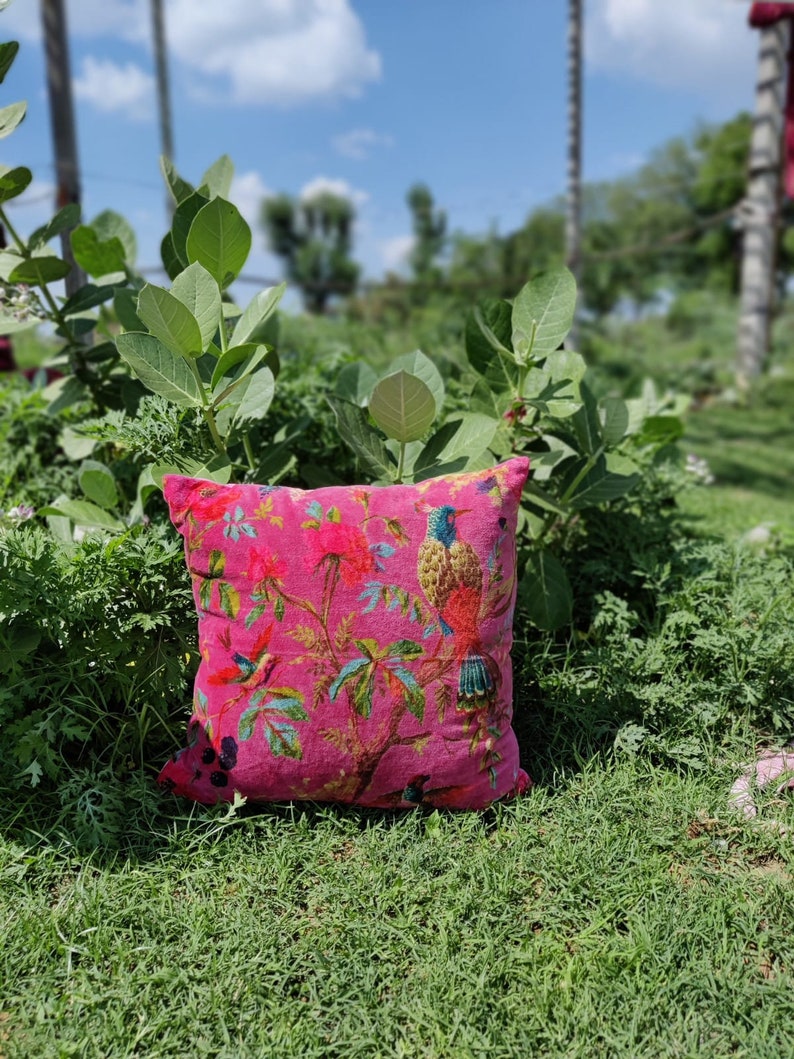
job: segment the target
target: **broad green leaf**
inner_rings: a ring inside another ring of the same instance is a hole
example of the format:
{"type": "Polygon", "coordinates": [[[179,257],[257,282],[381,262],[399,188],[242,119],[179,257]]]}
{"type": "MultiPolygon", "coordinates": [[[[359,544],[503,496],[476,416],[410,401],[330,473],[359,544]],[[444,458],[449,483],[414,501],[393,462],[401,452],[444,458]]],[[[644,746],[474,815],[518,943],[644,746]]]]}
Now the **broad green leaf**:
{"type": "Polygon", "coordinates": [[[546,549],[531,554],[526,566],[521,587],[523,603],[530,621],[543,631],[553,631],[569,623],[572,615],[573,596],[568,576],[557,558],[546,549]]]}
{"type": "Polygon", "coordinates": [[[247,259],[251,246],[251,230],[235,206],[222,198],[215,198],[201,209],[192,222],[186,244],[187,259],[191,263],[197,261],[214,277],[221,289],[225,289],[239,274],[247,259]]]}
{"type": "Polygon", "coordinates": [[[228,199],[234,172],[234,166],[228,155],[224,154],[206,170],[200,181],[200,187],[206,187],[211,198],[220,197],[228,199]]]}
{"type": "Polygon", "coordinates": [[[190,263],[186,249],[187,239],[193,222],[200,211],[209,203],[209,198],[197,191],[191,194],[181,201],[174,213],[171,229],[172,248],[183,269],[190,263]]]}
{"type": "Polygon", "coordinates": [[[216,280],[198,263],[193,263],[174,279],[171,290],[172,294],[189,310],[198,324],[201,336],[201,348],[206,349],[216,334],[221,314],[221,296],[216,280]]]}
{"type": "Polygon", "coordinates": [[[4,81],[5,77],[14,61],[19,49],[19,43],[16,41],[11,41],[0,44],[0,84],[4,81]]]}
{"type": "Polygon", "coordinates": [[[102,240],[96,231],[88,225],[79,225],[71,234],[72,249],[77,262],[90,276],[101,277],[125,271],[125,253],[123,244],[116,235],[107,240],[102,240]]]}
{"type": "Polygon", "coordinates": [[[167,275],[170,280],[175,280],[185,266],[185,262],[181,260],[176,251],[172,232],[168,232],[163,238],[160,245],[160,254],[164,269],[167,275]]]}
{"type": "Polygon", "coordinates": [[[561,267],[538,275],[525,285],[514,300],[512,315],[512,328],[523,331],[528,337],[534,331],[534,341],[531,353],[534,358],[541,359],[553,353],[561,344],[572,327],[576,303],[576,282],[568,268],[561,267]]]}
{"type": "Polygon", "coordinates": [[[514,389],[516,372],[510,345],[512,332],[510,303],[500,299],[484,299],[467,317],[465,327],[465,341],[467,357],[473,369],[486,379],[490,389],[497,395],[514,389]]]}
{"type": "Polygon", "coordinates": [[[179,205],[193,193],[194,189],[190,184],[179,176],[173,164],[170,159],[163,155],[160,158],[160,167],[168,189],[177,205],[179,205]]]}
{"type": "Polygon", "coordinates": [[[77,226],[80,222],[81,210],[78,204],[70,203],[60,209],[50,221],[34,230],[28,240],[28,246],[32,250],[47,244],[50,240],[68,230],[77,226]]]}
{"type": "Polygon", "coordinates": [[[467,413],[446,423],[428,441],[414,462],[413,471],[415,476],[424,470],[430,470],[440,464],[444,465],[459,458],[476,457],[490,446],[499,425],[498,421],[491,417],[477,413],[467,413]]]}
{"type": "Polygon", "coordinates": [[[119,354],[130,366],[140,381],[153,392],[161,395],[181,407],[199,407],[202,403],[202,397],[198,382],[185,359],[172,352],[152,334],[128,332],[118,336],[116,342],[119,354]]]}
{"type": "Polygon", "coordinates": [[[0,279],[8,282],[13,271],[24,259],[20,253],[16,250],[7,249],[5,250],[0,250],[0,279]]]}
{"type": "Polygon", "coordinates": [[[302,750],[298,734],[294,728],[285,722],[277,721],[269,721],[265,729],[265,736],[269,747],[274,756],[282,756],[300,760],[302,756],[302,750]]]}
{"type": "Polygon", "coordinates": [[[334,393],[339,397],[361,407],[366,407],[370,396],[377,382],[377,374],[369,364],[363,361],[359,361],[342,366],[334,387],[334,393]]]}
{"type": "Polygon", "coordinates": [[[115,480],[108,467],[97,461],[85,459],[78,470],[78,483],[86,498],[106,510],[111,509],[117,506],[119,497],[115,480]]]}
{"type": "MultiPolygon", "coordinates": [[[[640,479],[640,475],[635,473],[612,473],[606,458],[601,455],[592,468],[578,484],[569,502],[573,509],[579,510],[613,500],[628,493],[640,479]]],[[[573,481],[580,465],[577,461],[563,477],[562,487],[564,492],[569,482],[573,481]]]]}
{"type": "Polygon", "coordinates": [[[150,470],[152,480],[158,488],[162,488],[163,476],[173,474],[209,480],[225,484],[230,481],[232,468],[228,458],[220,454],[216,454],[205,462],[187,457],[181,457],[172,463],[163,463],[151,465],[150,470]]]}
{"type": "Polygon", "coordinates": [[[240,608],[240,597],[238,592],[229,582],[219,582],[219,588],[220,602],[221,608],[232,621],[236,618],[240,608]]]}
{"type": "Polygon", "coordinates": [[[242,381],[238,390],[239,402],[234,412],[233,426],[238,427],[244,423],[262,419],[266,414],[272,402],[275,390],[275,381],[272,373],[267,367],[262,367],[242,381]]]}
{"type": "Polygon", "coordinates": [[[286,290],[286,283],[275,286],[258,292],[247,306],[234,327],[230,341],[232,345],[238,345],[249,342],[261,342],[265,326],[277,307],[286,290]]]}
{"type": "Polygon", "coordinates": [[[528,372],[523,395],[529,404],[547,415],[557,418],[567,418],[575,414],[582,406],[580,383],[586,371],[586,365],[582,357],[573,351],[557,350],[547,358],[542,367],[533,368],[528,372]]]}
{"type": "Polygon", "coordinates": [[[77,433],[70,427],[65,427],[61,433],[58,440],[67,457],[72,460],[81,460],[90,455],[99,442],[95,439],[86,437],[77,433]]]}
{"type": "Polygon", "coordinates": [[[440,415],[443,406],[445,394],[445,388],[442,376],[433,362],[421,351],[421,350],[417,350],[399,357],[391,363],[386,374],[390,376],[400,371],[419,378],[428,388],[433,396],[436,407],[436,414],[440,415]]]}
{"type": "Polygon", "coordinates": [[[137,307],[137,314],[151,333],[155,336],[172,352],[185,357],[194,358],[203,353],[202,336],[198,323],[188,308],[169,291],[147,283],[139,293],[137,307]]]}
{"type": "Polygon", "coordinates": [[[679,416],[661,415],[653,415],[645,418],[641,428],[637,434],[637,442],[642,445],[651,445],[660,447],[678,440],[684,434],[684,426],[679,416]]]}
{"type": "Polygon", "coordinates": [[[104,303],[114,296],[117,288],[112,284],[98,286],[88,283],[83,286],[70,298],[62,305],[62,314],[67,317],[83,313],[104,303]]]}
{"type": "Polygon", "coordinates": [[[50,515],[70,518],[76,525],[117,531],[124,529],[124,523],[97,505],[88,501],[59,499],[51,505],[38,511],[38,515],[50,515]]]}
{"type": "Polygon", "coordinates": [[[114,296],[114,308],[119,321],[125,331],[141,331],[145,328],[137,313],[137,305],[138,293],[130,288],[118,288],[114,296]]]}
{"type": "Polygon", "coordinates": [[[599,410],[603,440],[606,447],[612,448],[618,445],[625,437],[629,424],[629,410],[624,400],[614,397],[606,397],[601,401],[599,410]]]}
{"type": "Polygon", "coordinates": [[[369,406],[370,413],[378,426],[390,437],[401,443],[418,440],[428,431],[436,416],[436,404],[433,394],[425,382],[421,379],[404,371],[400,371],[379,381],[372,395],[369,406]]]}
{"type": "Polygon", "coordinates": [[[381,438],[370,425],[363,409],[349,402],[336,397],[326,397],[335,414],[340,435],[351,448],[359,459],[365,471],[379,479],[390,478],[395,466],[381,438]]]}
{"type": "Polygon", "coordinates": [[[33,178],[32,172],[26,167],[11,168],[3,167],[0,173],[0,203],[8,201],[20,195],[30,184],[33,178]]]}
{"type": "MultiPolygon", "coordinates": [[[[229,385],[232,380],[239,381],[252,372],[265,360],[275,355],[266,345],[257,345],[253,343],[247,343],[229,349],[219,357],[212,374],[211,385],[212,389],[221,391],[229,385]],[[240,370],[231,375],[234,368],[241,364],[244,365],[240,370]],[[226,386],[221,385],[226,379],[226,386]]],[[[268,362],[268,368],[272,369],[272,365],[268,362]]]]}
{"type": "Polygon", "coordinates": [[[587,386],[583,384],[581,388],[582,405],[570,419],[570,423],[582,452],[593,456],[600,448],[602,443],[601,428],[596,400],[587,386]]]}
{"type": "Polygon", "coordinates": [[[95,231],[102,242],[107,242],[114,238],[118,239],[122,245],[126,264],[130,266],[134,265],[137,254],[137,239],[131,226],[122,215],[112,210],[104,210],[90,222],[90,227],[95,231]]]}
{"type": "Polygon", "coordinates": [[[0,138],[4,138],[12,133],[25,117],[27,106],[26,102],[18,102],[5,107],[0,108],[0,138]]]}
{"type": "Polygon", "coordinates": [[[23,283],[33,286],[43,286],[49,283],[62,279],[68,275],[72,267],[66,262],[56,256],[49,254],[43,254],[26,260],[15,267],[9,277],[11,283],[23,283]]]}

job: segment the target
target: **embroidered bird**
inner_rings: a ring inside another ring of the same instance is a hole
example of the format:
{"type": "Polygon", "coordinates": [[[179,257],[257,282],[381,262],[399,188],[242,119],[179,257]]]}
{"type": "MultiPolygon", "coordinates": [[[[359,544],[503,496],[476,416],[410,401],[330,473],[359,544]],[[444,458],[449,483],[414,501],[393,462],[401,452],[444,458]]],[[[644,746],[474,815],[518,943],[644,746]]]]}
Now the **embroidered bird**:
{"type": "Polygon", "coordinates": [[[491,700],[495,693],[496,666],[482,651],[479,629],[479,615],[482,599],[483,576],[480,561],[472,545],[458,538],[457,517],[467,512],[448,505],[428,509],[427,536],[418,549],[418,580],[425,597],[438,613],[441,632],[447,637],[453,637],[455,658],[460,662],[459,696],[467,701],[491,700]]]}
{"type": "Polygon", "coordinates": [[[233,666],[218,670],[208,678],[210,684],[215,685],[237,684],[247,690],[253,690],[266,684],[279,660],[268,651],[274,627],[272,622],[264,631],[253,645],[249,653],[250,657],[237,652],[232,655],[233,666]]]}

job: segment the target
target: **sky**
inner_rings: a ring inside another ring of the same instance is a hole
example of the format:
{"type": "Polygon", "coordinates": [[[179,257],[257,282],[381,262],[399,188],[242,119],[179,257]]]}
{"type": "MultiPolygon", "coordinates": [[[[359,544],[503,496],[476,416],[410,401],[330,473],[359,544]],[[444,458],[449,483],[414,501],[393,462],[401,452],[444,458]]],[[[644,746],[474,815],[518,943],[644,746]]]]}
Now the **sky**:
{"type": "MultiPolygon", "coordinates": [[[[232,197],[253,228],[254,246],[244,273],[251,277],[280,278],[280,262],[269,253],[258,220],[262,197],[283,191],[298,197],[326,187],[350,197],[357,210],[354,253],[368,279],[405,268],[412,235],[405,194],[416,181],[428,184],[452,231],[506,233],[520,226],[530,211],[565,190],[567,0],[224,0],[220,3],[164,0],[173,121],[174,163],[192,184],[224,152],[236,165],[232,197]]],[[[585,0],[583,179],[610,179],[635,170],[669,137],[691,133],[701,122],[720,122],[753,107],[757,33],[747,27],[747,0],[585,0]]],[[[159,243],[168,226],[165,192],[159,170],[160,139],[155,92],[150,0],[65,0],[85,218],[108,208],[122,213],[137,231],[141,269],[159,266],[159,243]]],[[[15,227],[26,234],[53,213],[54,170],[38,0],[0,0],[0,40],[20,40],[20,53],[0,89],[0,105],[27,99],[27,119],[1,146],[0,163],[31,167],[35,180],[24,196],[8,204],[15,227]]]]}

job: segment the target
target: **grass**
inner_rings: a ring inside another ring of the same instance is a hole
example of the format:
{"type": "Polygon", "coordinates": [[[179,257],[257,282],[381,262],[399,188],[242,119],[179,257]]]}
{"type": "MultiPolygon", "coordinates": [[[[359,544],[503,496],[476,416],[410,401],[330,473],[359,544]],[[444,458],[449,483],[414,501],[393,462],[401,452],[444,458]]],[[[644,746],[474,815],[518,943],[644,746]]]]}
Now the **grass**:
{"type": "MultiPolygon", "coordinates": [[[[794,1011],[794,897],[790,843],[777,829],[740,824],[725,811],[732,770],[728,761],[709,774],[683,777],[634,759],[592,759],[566,775],[553,775],[548,762],[532,795],[483,815],[410,814],[393,816],[332,808],[272,809],[232,818],[202,810],[191,819],[159,815],[153,832],[132,820],[131,855],[113,860],[26,837],[0,841],[0,922],[2,926],[0,1056],[280,1057],[428,1057],[601,1056],[743,1056],[774,1059],[791,1053],[789,1027],[794,1011]]],[[[794,826],[792,807],[768,805],[765,811],[794,826]]]]}
{"type": "MultiPolygon", "coordinates": [[[[629,754],[596,752],[584,724],[548,734],[550,719],[517,702],[523,757],[537,783],[530,795],[482,814],[389,814],[311,806],[244,809],[235,815],[157,799],[150,777],[140,777],[130,788],[128,828],[121,853],[81,849],[65,826],[49,826],[35,800],[24,795],[0,808],[0,1057],[258,1057],[454,1059],[691,1057],[773,1059],[792,1054],[790,1027],[794,1009],[794,859],[790,843],[794,805],[766,797],[758,824],[733,818],[726,799],[738,767],[755,754],[752,732],[706,754],[708,769],[681,772],[629,754]]],[[[684,448],[708,459],[717,483],[681,497],[695,531],[737,538],[762,522],[789,527],[794,520],[794,443],[785,350],[778,352],[780,373],[744,406],[709,396],[689,418],[684,448]]],[[[691,348],[669,344],[663,365],[655,351],[665,335],[654,321],[640,346],[641,371],[686,378],[691,348]]],[[[726,382],[730,348],[714,370],[726,382]]],[[[602,358],[600,369],[619,377],[602,358]]]]}

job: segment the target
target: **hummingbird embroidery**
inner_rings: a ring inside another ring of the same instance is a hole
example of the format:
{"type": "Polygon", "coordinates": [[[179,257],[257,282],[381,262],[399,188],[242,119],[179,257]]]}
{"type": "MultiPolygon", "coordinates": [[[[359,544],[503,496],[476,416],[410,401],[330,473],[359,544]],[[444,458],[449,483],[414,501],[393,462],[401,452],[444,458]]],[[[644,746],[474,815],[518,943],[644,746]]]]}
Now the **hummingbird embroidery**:
{"type": "Polygon", "coordinates": [[[496,668],[493,661],[482,650],[479,628],[479,616],[482,600],[483,574],[479,558],[471,544],[458,539],[457,517],[467,512],[448,505],[429,509],[426,539],[420,545],[418,556],[418,580],[425,597],[438,613],[441,630],[445,637],[453,637],[454,653],[460,664],[459,696],[467,701],[491,700],[495,694],[496,668]]]}
{"type": "MultiPolygon", "coordinates": [[[[274,627],[272,622],[263,632],[246,655],[236,652],[231,656],[234,666],[221,669],[209,676],[208,683],[217,686],[236,686],[240,689],[238,693],[223,703],[217,716],[213,719],[208,719],[205,726],[209,740],[214,749],[223,751],[223,744],[227,741],[221,738],[221,724],[225,715],[243,698],[267,685],[279,660],[268,651],[274,627]]],[[[233,761],[236,765],[236,751],[233,761]]]]}

